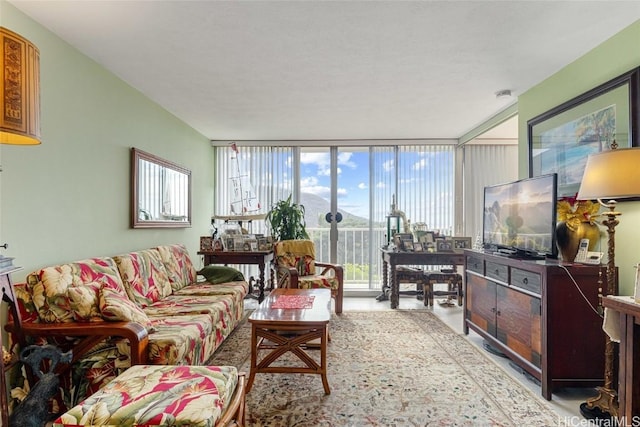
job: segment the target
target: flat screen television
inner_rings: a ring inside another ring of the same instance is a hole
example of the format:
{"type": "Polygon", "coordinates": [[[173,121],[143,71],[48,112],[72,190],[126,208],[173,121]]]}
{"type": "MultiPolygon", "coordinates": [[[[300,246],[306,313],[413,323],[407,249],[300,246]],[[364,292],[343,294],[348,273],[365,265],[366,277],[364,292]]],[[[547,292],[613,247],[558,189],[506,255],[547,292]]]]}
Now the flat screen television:
{"type": "Polygon", "coordinates": [[[497,185],[484,187],[483,245],[486,250],[516,257],[545,258],[557,258],[557,251],[555,234],[556,222],[557,187],[557,174],[554,173],[497,185]]]}

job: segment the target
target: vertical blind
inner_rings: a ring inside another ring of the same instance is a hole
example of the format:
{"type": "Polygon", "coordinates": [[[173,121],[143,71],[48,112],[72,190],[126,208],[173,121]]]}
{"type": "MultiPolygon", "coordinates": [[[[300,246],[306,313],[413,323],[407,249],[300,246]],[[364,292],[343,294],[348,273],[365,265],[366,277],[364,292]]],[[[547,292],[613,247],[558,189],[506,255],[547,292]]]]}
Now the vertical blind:
{"type": "Polygon", "coordinates": [[[464,147],[464,227],[465,235],[471,236],[473,240],[482,239],[483,214],[484,206],[484,187],[516,180],[518,176],[518,145],[469,145],[464,147]]]}
{"type": "MultiPolygon", "coordinates": [[[[214,215],[226,216],[231,214],[231,203],[233,199],[231,178],[240,173],[247,174],[261,208],[256,213],[267,213],[274,202],[288,197],[292,190],[293,147],[245,146],[237,147],[238,153],[234,154],[230,147],[215,147],[216,153],[216,179],[214,203],[214,215]]],[[[264,221],[256,221],[252,226],[252,233],[265,233],[265,226],[264,221]]]]}

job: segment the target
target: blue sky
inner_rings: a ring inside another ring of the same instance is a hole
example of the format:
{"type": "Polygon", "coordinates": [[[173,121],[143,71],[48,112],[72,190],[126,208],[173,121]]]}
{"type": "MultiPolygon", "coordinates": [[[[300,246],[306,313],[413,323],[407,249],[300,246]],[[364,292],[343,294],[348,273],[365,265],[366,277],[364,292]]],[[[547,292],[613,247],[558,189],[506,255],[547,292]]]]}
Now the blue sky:
{"type": "MultiPolygon", "coordinates": [[[[339,209],[369,219],[368,209],[369,185],[369,155],[367,151],[361,152],[340,152],[338,156],[338,203],[339,209]]],[[[301,192],[309,192],[330,201],[330,157],[329,152],[307,152],[303,150],[301,157],[301,192]]]]}

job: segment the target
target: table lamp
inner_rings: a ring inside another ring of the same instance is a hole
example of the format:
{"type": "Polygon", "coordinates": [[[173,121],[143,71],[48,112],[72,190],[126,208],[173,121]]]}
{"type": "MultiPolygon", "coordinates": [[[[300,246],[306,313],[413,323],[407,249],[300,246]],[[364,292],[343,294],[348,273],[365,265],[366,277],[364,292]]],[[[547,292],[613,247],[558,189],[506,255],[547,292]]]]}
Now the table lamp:
{"type": "MultiPolygon", "coordinates": [[[[611,150],[589,155],[577,197],[580,200],[591,200],[595,199],[608,210],[602,215],[607,218],[601,222],[607,229],[608,238],[607,249],[607,272],[606,291],[604,295],[617,295],[617,286],[615,260],[615,227],[619,224],[618,217],[622,214],[616,211],[617,200],[640,196],[640,147],[621,149],[617,149],[614,140],[611,150]]],[[[604,383],[602,387],[598,387],[598,396],[589,399],[580,405],[581,415],[592,419],[618,417],[617,386],[613,384],[614,380],[614,344],[605,333],[605,356],[604,383]]]]}

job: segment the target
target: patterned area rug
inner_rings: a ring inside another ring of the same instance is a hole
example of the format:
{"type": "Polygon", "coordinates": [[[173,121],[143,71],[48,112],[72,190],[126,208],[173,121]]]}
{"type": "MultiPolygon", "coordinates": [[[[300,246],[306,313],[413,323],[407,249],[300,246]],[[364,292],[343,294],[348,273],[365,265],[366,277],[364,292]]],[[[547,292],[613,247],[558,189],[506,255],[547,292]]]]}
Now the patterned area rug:
{"type": "MultiPolygon", "coordinates": [[[[543,400],[511,378],[497,365],[462,336],[456,333],[429,311],[415,310],[395,310],[368,312],[345,312],[340,316],[334,316],[330,324],[331,340],[328,351],[328,378],[332,394],[324,395],[320,375],[284,374],[257,374],[251,391],[247,396],[247,425],[252,426],[488,426],[556,426],[561,419],[543,400]]],[[[234,365],[248,374],[250,362],[250,324],[244,321],[221,346],[209,363],[221,365],[234,365]]],[[[295,363],[296,357],[284,358],[282,363],[295,363]]],[[[320,351],[311,351],[318,359],[320,351]]]]}

